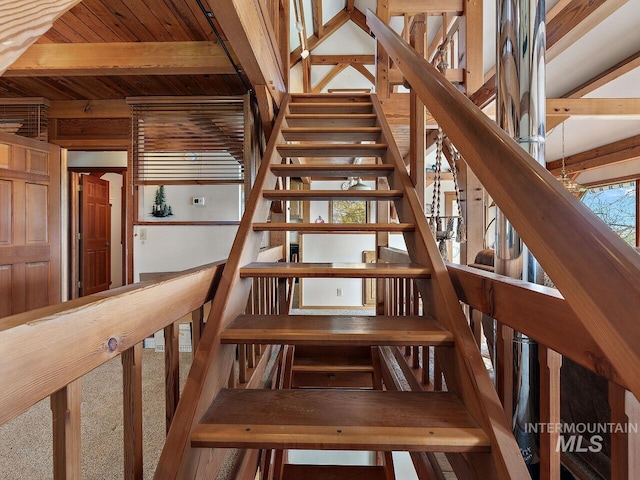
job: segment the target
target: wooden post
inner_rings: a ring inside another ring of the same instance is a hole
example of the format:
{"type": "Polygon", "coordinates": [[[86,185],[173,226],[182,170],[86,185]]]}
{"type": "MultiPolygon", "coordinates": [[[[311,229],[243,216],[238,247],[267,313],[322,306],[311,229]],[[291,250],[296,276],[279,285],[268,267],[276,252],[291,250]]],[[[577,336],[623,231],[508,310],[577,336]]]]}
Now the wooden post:
{"type": "MultiPolygon", "coordinates": [[[[377,42],[376,50],[377,54],[376,63],[376,92],[379,98],[384,99],[389,98],[389,81],[388,77],[389,73],[389,56],[385,50],[379,42],[377,42]]],[[[389,0],[377,0],[377,15],[384,23],[388,24],[390,20],[389,0]]]]}
{"type": "MultiPolygon", "coordinates": [[[[425,153],[425,105],[417,96],[415,92],[411,89],[410,98],[410,175],[412,182],[416,189],[421,206],[424,210],[425,182],[425,167],[424,163],[425,153]]],[[[426,20],[424,15],[417,15],[414,21],[411,31],[410,40],[411,46],[415,49],[417,53],[424,57],[426,52],[426,20]]]]}
{"type": "Polygon", "coordinates": [[[165,352],[164,351],[165,361],[165,404],[166,430],[168,433],[179,400],[180,392],[179,351],[179,322],[174,322],[164,328],[165,352]]]}
{"type": "Polygon", "coordinates": [[[142,343],[138,343],[132,347],[124,351],[121,356],[123,367],[123,417],[124,439],[124,479],[143,480],[142,415],[142,343]]]}
{"type": "Polygon", "coordinates": [[[640,405],[633,394],[615,383],[609,381],[609,402],[611,410],[611,470],[610,479],[615,480],[624,480],[636,478],[640,475],[640,459],[637,454],[640,443],[638,431],[640,420],[640,405]],[[621,429],[629,429],[621,431],[615,432],[621,429]]]}
{"type": "MultiPolygon", "coordinates": [[[[376,279],[376,315],[385,315],[386,313],[387,286],[391,283],[386,279],[376,279]]],[[[376,212],[377,217],[376,219],[377,223],[389,223],[389,202],[377,202],[376,212]]],[[[376,242],[377,247],[387,247],[389,243],[389,236],[388,232],[376,232],[376,242]]],[[[384,177],[378,178],[376,187],[380,190],[389,188],[388,183],[384,177]]]]}
{"type": "Polygon", "coordinates": [[[79,378],[51,395],[50,400],[52,413],[53,449],[53,480],[69,480],[81,478],[81,408],[82,387],[81,379],[79,378]]]}
{"type": "MultiPolygon", "coordinates": [[[[540,366],[540,423],[547,425],[559,425],[561,421],[560,416],[560,371],[562,363],[562,355],[540,344],[538,344],[538,354],[540,366]]],[[[560,453],[558,447],[559,432],[554,428],[546,428],[540,434],[540,480],[560,480],[560,453]]]]}
{"type": "Polygon", "coordinates": [[[513,341],[514,333],[513,329],[504,324],[498,323],[496,331],[496,351],[495,374],[497,391],[507,417],[512,419],[513,413],[513,341]]]}
{"type": "Polygon", "coordinates": [[[201,306],[192,312],[192,346],[193,352],[195,355],[204,327],[204,306],[201,306]]]}

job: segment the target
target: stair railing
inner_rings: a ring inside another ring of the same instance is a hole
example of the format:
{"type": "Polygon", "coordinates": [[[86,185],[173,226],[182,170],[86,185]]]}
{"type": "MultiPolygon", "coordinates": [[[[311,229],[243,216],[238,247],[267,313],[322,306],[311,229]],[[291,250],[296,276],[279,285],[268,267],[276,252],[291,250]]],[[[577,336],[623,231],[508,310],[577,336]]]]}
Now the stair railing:
{"type": "MultiPolygon", "coordinates": [[[[53,479],[81,477],[80,431],[82,419],[80,415],[82,376],[120,355],[123,364],[124,478],[143,478],[142,423],[142,342],[159,330],[164,330],[166,420],[168,429],[174,416],[180,396],[179,383],[179,322],[192,321],[193,350],[197,349],[204,326],[204,317],[218,287],[226,260],[173,274],[164,275],[156,280],[134,284],[0,319],[0,377],[2,381],[0,392],[0,425],[7,423],[29,409],[41,400],[51,396],[53,444],[53,479]]],[[[268,355],[260,355],[260,346],[248,346],[247,351],[241,351],[238,360],[226,374],[230,383],[234,381],[236,368],[242,368],[241,383],[249,380],[253,372],[260,370],[268,355]]],[[[260,288],[256,298],[255,308],[261,309],[277,295],[277,285],[265,285],[260,288]]],[[[279,246],[262,251],[262,257],[275,262],[283,257],[283,247],[279,246]]],[[[105,393],[112,387],[105,384],[105,393]]]]}
{"type": "Polygon", "coordinates": [[[561,186],[547,170],[532,159],[525,151],[394,32],[372,13],[367,12],[367,22],[373,33],[464,158],[562,293],[583,327],[596,338],[604,354],[636,397],[640,397],[640,329],[636,318],[640,309],[640,257],[590,211],[561,186]]]}

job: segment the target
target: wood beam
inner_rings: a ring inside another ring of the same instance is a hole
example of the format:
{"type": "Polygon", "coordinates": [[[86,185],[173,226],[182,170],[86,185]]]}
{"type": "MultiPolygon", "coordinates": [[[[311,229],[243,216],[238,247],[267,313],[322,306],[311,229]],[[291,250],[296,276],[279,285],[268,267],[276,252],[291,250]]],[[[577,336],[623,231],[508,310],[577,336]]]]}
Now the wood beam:
{"type": "MultiPolygon", "coordinates": [[[[315,34],[307,38],[307,48],[310,52],[325,41],[330,36],[347,22],[349,21],[350,16],[346,9],[339,12],[323,26],[324,36],[319,39],[315,34]]],[[[290,66],[294,67],[297,63],[301,61],[301,55],[302,49],[299,45],[290,55],[290,66]]]]}
{"type": "Polygon", "coordinates": [[[3,25],[0,34],[0,75],[22,55],[30,46],[52,27],[53,23],[61,16],[81,1],[79,0],[67,0],[45,1],[41,0],[29,2],[17,0],[4,1],[0,6],[0,17],[3,25]]]}
{"type": "MultiPolygon", "coordinates": [[[[390,92],[388,75],[390,67],[389,62],[389,56],[378,40],[376,38],[376,84],[375,86],[378,97],[383,100],[389,98],[390,92]]],[[[388,25],[391,17],[389,5],[389,0],[377,0],[377,8],[376,13],[382,22],[388,25]]]]}
{"type": "Polygon", "coordinates": [[[311,55],[310,57],[311,65],[336,65],[340,63],[357,63],[365,65],[375,65],[375,55],[350,55],[311,55]]]}
{"type": "MultiPolygon", "coordinates": [[[[640,158],[640,135],[631,137],[570,156],[565,158],[565,169],[568,174],[577,173],[615,163],[640,158]]],[[[547,168],[553,175],[559,175],[561,171],[561,160],[556,160],[551,162],[547,163],[547,168]]]]}
{"type": "Polygon", "coordinates": [[[111,75],[152,75],[233,74],[235,71],[220,45],[212,42],[130,42],[118,43],[33,44],[4,74],[5,77],[74,76],[90,76],[105,75],[106,70],[111,75]]]}
{"type": "Polygon", "coordinates": [[[389,0],[389,9],[391,16],[395,16],[403,14],[414,15],[422,13],[429,14],[439,14],[447,12],[461,15],[464,10],[464,0],[422,0],[418,2],[414,0],[389,0]]]}
{"type": "Polygon", "coordinates": [[[601,115],[614,116],[640,115],[640,98],[577,98],[573,99],[567,98],[558,98],[556,99],[547,99],[546,104],[546,112],[547,116],[597,116],[601,115]]]}
{"type": "Polygon", "coordinates": [[[324,26],[322,12],[322,0],[311,0],[312,8],[312,12],[314,33],[318,38],[322,38],[324,35],[324,26]]]}
{"type": "MultiPolygon", "coordinates": [[[[640,51],[630,56],[567,93],[562,98],[580,98],[594,91],[604,85],[614,80],[636,68],[640,67],[640,51]]],[[[547,132],[570,117],[568,116],[559,116],[547,120],[547,132]]]]}
{"type": "MultiPolygon", "coordinates": [[[[577,35],[584,35],[628,0],[614,0],[610,2],[599,0],[591,2],[584,0],[572,0],[569,2],[563,1],[549,11],[546,18],[547,34],[547,43],[546,62],[550,61],[561,53],[580,37],[577,35]],[[564,40],[566,36],[568,40],[564,40]]],[[[496,98],[495,72],[486,80],[483,86],[469,98],[480,108],[484,108],[496,98]]],[[[547,129],[554,128],[547,124],[547,129]]],[[[572,95],[571,98],[579,98],[572,95]]]]}
{"type": "Polygon", "coordinates": [[[351,62],[349,65],[361,74],[374,85],[375,83],[375,76],[363,65],[364,64],[351,62]]]}
{"type": "MultiPolygon", "coordinates": [[[[447,69],[445,73],[445,78],[452,83],[461,83],[464,81],[465,75],[464,69],[458,68],[452,69],[447,69]]],[[[389,85],[402,85],[405,83],[405,79],[399,69],[395,68],[391,68],[388,73],[389,85]]]]}
{"type": "Polygon", "coordinates": [[[131,118],[131,108],[123,98],[122,100],[51,100],[48,112],[49,119],[59,118],[131,118]]]}
{"type": "Polygon", "coordinates": [[[255,2],[247,2],[243,0],[212,0],[216,19],[225,32],[233,32],[229,36],[229,42],[252,86],[265,84],[279,107],[286,89],[281,63],[279,59],[279,52],[273,41],[275,36],[270,27],[270,23],[265,19],[261,10],[255,2]]]}
{"type": "Polygon", "coordinates": [[[359,27],[366,33],[369,35],[371,34],[370,30],[366,23],[366,17],[358,8],[354,8],[349,11],[351,21],[355,23],[359,27]]]}
{"type": "Polygon", "coordinates": [[[548,63],[552,60],[623,5],[629,0],[573,0],[548,24],[547,33],[547,43],[546,60],[548,63]]]}
{"type": "Polygon", "coordinates": [[[54,480],[81,479],[81,414],[82,392],[82,379],[78,378],[60,390],[51,395],[50,399],[52,414],[53,460],[53,476],[54,480]]]}
{"type": "Polygon", "coordinates": [[[332,80],[340,73],[350,65],[347,63],[340,63],[333,68],[314,88],[313,86],[312,92],[316,93],[321,92],[323,88],[325,88],[328,84],[332,80]]]}

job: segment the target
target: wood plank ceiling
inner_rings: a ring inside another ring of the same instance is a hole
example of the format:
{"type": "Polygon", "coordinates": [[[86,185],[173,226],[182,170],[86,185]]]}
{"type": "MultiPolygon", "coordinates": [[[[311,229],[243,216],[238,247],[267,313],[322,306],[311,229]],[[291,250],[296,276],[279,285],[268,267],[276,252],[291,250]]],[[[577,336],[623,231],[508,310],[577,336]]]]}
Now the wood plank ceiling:
{"type": "MultiPolygon", "coordinates": [[[[184,46],[217,44],[217,40],[196,0],[84,0],[54,22],[53,26],[32,48],[46,49],[48,44],[56,53],[55,44],[93,44],[98,52],[108,52],[109,44],[124,44],[135,42],[141,47],[145,45],[153,46],[160,42],[187,42],[184,46]]],[[[43,97],[53,100],[88,100],[124,98],[128,96],[189,95],[236,95],[244,93],[246,89],[229,64],[219,74],[214,67],[204,73],[190,73],[194,70],[184,69],[184,74],[173,74],[158,69],[148,74],[143,70],[125,71],[117,70],[120,74],[93,76],[88,72],[78,72],[74,75],[57,75],[40,72],[35,76],[28,73],[14,74],[10,70],[0,78],[0,97],[43,97]]]]}

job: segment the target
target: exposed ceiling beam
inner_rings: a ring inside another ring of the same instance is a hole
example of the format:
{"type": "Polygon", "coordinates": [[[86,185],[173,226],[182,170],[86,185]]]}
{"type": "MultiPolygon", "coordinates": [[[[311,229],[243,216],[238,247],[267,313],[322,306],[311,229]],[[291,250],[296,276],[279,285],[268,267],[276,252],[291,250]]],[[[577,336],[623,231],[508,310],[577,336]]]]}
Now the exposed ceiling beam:
{"type": "Polygon", "coordinates": [[[131,118],[131,108],[125,99],[120,100],[51,100],[49,105],[48,116],[50,119],[57,118],[131,118]]]}
{"type": "Polygon", "coordinates": [[[359,27],[366,33],[370,36],[371,32],[366,22],[366,16],[358,8],[354,8],[349,11],[351,21],[355,23],[359,27]]]}
{"type": "Polygon", "coordinates": [[[373,74],[361,63],[356,63],[352,62],[351,61],[350,66],[360,73],[369,81],[374,85],[375,85],[375,78],[373,74]]]}
{"type": "MultiPolygon", "coordinates": [[[[632,137],[615,142],[573,155],[565,158],[565,169],[568,174],[579,173],[588,170],[619,162],[640,158],[640,134],[632,137]]],[[[556,160],[551,162],[547,163],[547,168],[552,174],[557,175],[561,174],[562,160],[556,160]]]]}
{"type": "Polygon", "coordinates": [[[105,75],[105,70],[110,75],[172,75],[215,74],[234,74],[235,71],[220,45],[212,42],[130,42],[126,43],[78,43],[34,44],[5,72],[4,77],[75,76],[94,76],[105,75]]]}
{"type": "MultiPolygon", "coordinates": [[[[315,34],[307,38],[307,48],[310,52],[321,44],[343,25],[349,21],[350,16],[346,9],[341,11],[337,14],[324,25],[324,37],[318,38],[315,34]]],[[[301,61],[301,55],[302,49],[299,45],[290,55],[290,66],[294,67],[297,63],[301,61]]]]}
{"type": "Polygon", "coordinates": [[[391,16],[401,15],[403,14],[414,15],[424,13],[426,14],[453,13],[460,15],[464,12],[464,0],[422,0],[418,1],[412,0],[389,0],[389,9],[391,16]]]}
{"type": "Polygon", "coordinates": [[[547,31],[547,42],[546,61],[549,62],[555,58],[584,35],[591,30],[628,1],[629,0],[572,0],[565,8],[560,11],[553,21],[549,21],[547,31]]]}
{"type": "Polygon", "coordinates": [[[640,98],[559,98],[557,99],[547,99],[546,104],[546,116],[597,116],[603,115],[614,116],[640,115],[640,98]]]}
{"type": "MultiPolygon", "coordinates": [[[[564,1],[559,5],[564,8],[553,8],[547,14],[546,22],[547,30],[547,45],[546,62],[557,56],[579,38],[576,34],[584,35],[629,0],[612,0],[608,1],[602,0],[572,0],[568,2],[564,1]],[[567,37],[567,42],[563,39],[567,37]]],[[[469,98],[479,107],[484,108],[496,98],[495,70],[481,88],[469,98]]]]}
{"type": "MultiPolygon", "coordinates": [[[[604,85],[614,80],[636,68],[640,67],[640,50],[634,54],[594,77],[566,94],[562,97],[573,99],[582,97],[594,91],[604,85]]],[[[553,128],[571,117],[568,116],[558,116],[547,120],[547,131],[553,128]]]]}
{"type": "Polygon", "coordinates": [[[285,85],[281,62],[278,48],[275,42],[275,35],[270,26],[270,21],[264,18],[262,10],[256,7],[256,3],[243,0],[217,0],[211,2],[214,6],[215,17],[224,32],[227,32],[228,41],[236,55],[240,64],[253,86],[262,85],[267,86],[277,105],[279,106],[287,89],[285,85]]]}
{"type": "Polygon", "coordinates": [[[11,0],[0,3],[0,18],[2,18],[2,27],[0,33],[0,76],[11,65],[37,40],[52,27],[53,23],[61,16],[81,1],[79,0],[34,1],[28,2],[17,0],[11,0]]]}
{"type": "Polygon", "coordinates": [[[340,63],[333,68],[312,90],[313,93],[317,93],[322,91],[322,89],[326,87],[331,80],[332,80],[340,73],[350,65],[347,63],[340,63]]]}
{"type": "Polygon", "coordinates": [[[350,55],[347,54],[343,55],[310,55],[311,65],[336,65],[340,63],[357,63],[367,65],[375,65],[375,55],[350,55]]]}

